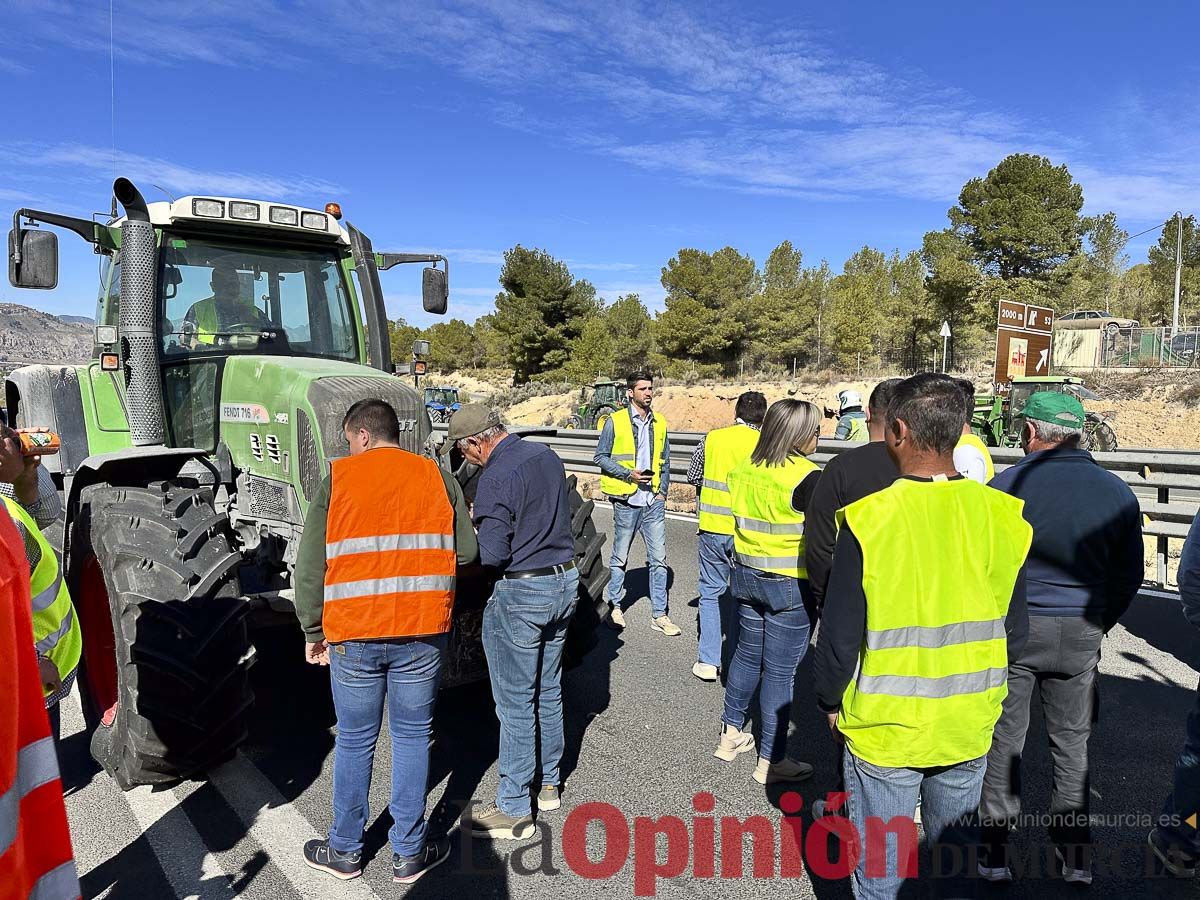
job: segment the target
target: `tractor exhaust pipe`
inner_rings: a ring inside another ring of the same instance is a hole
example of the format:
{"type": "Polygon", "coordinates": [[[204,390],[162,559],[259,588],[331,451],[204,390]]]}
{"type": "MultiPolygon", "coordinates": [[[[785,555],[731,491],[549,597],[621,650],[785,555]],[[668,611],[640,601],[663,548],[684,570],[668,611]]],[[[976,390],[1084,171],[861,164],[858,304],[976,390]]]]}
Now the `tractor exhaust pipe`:
{"type": "Polygon", "coordinates": [[[113,186],[113,195],[125,209],[126,217],[121,226],[119,326],[131,441],[136,447],[165,444],[165,409],[158,363],[155,306],[156,301],[157,253],[155,232],[150,220],[146,201],[129,179],[117,178],[113,186]]]}

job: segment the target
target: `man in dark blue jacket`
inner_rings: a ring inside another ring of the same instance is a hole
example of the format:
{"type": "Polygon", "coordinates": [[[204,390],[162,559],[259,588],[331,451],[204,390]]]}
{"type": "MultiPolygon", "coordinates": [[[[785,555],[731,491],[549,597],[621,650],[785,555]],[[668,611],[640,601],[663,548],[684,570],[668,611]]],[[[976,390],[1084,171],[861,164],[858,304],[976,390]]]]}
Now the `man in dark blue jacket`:
{"type": "MultiPolygon", "coordinates": [[[[1200,808],[1200,691],[1196,701],[1187,719],[1185,743],[1176,763],[1173,790],[1166,800],[1160,825],[1149,833],[1149,844],[1169,873],[1180,877],[1195,876],[1200,857],[1200,833],[1197,829],[1196,813],[1200,808]]],[[[1200,628],[1200,515],[1193,520],[1184,544],[1179,569],[1178,582],[1184,615],[1192,625],[1200,628]]]]}
{"type": "Polygon", "coordinates": [[[1082,406],[1075,396],[1046,391],[1033,394],[1020,414],[1024,419],[1021,444],[1027,456],[991,481],[991,486],[1025,501],[1024,516],[1033,528],[1033,540],[1026,566],[1029,637],[1022,651],[1009,661],[1008,692],[989,753],[980,806],[984,845],[979,865],[981,877],[1002,882],[1012,878],[1006,858],[1009,829],[1020,811],[1019,766],[1028,727],[1031,698],[1035,688],[1039,691],[1053,762],[1050,836],[1056,845],[1065,881],[1087,884],[1091,882],[1088,763],[1088,746],[1095,710],[1095,682],[1103,637],[1126,611],[1144,579],[1140,509],[1133,493],[1119,478],[1101,468],[1079,444],[1086,417],[1082,406]]]}

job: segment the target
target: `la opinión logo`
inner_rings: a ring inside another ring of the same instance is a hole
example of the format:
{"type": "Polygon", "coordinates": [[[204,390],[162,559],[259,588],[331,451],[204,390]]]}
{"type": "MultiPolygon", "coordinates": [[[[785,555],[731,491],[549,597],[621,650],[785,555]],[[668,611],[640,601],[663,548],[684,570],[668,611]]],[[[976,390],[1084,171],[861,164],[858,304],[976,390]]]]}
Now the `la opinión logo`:
{"type": "MultiPolygon", "coordinates": [[[[740,879],[746,876],[746,854],[749,849],[749,876],[756,880],[805,878],[807,866],[817,878],[833,880],[849,877],[866,851],[864,870],[869,878],[885,875],[888,835],[895,837],[898,875],[905,878],[917,877],[918,828],[912,817],[898,817],[887,822],[875,817],[867,818],[864,836],[841,811],[848,797],[843,791],[826,794],[827,813],[806,828],[802,819],[803,797],[797,792],[785,792],[779,799],[782,815],[775,820],[763,815],[714,817],[715,799],[710,792],[699,792],[692,797],[692,816],[635,816],[632,821],[616,806],[603,802],[584,802],[569,813],[561,828],[562,859],[574,875],[591,880],[613,879],[632,863],[635,897],[655,897],[659,880],[689,876],[696,879],[740,879]]],[[[537,821],[537,839],[511,852],[505,861],[515,874],[557,876],[563,872],[554,865],[554,832],[546,822],[537,821]]],[[[468,830],[462,832],[463,871],[472,871],[472,841],[468,830]]]]}

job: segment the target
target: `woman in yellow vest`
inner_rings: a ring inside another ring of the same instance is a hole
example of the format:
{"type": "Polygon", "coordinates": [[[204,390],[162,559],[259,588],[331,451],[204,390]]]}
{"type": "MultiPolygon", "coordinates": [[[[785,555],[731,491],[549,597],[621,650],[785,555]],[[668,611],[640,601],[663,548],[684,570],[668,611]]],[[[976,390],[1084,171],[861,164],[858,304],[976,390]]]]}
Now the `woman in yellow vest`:
{"type": "Polygon", "coordinates": [[[759,693],[761,725],[759,761],[752,777],[761,784],[805,779],[813,773],[811,765],[786,758],[787,733],[796,671],[807,648],[812,624],[806,606],[808,590],[804,559],[804,510],[820,471],[807,457],[817,448],[822,412],[810,402],[784,398],[771,406],[766,413],[759,439],[750,459],[732,468],[728,479],[734,523],[734,564],[730,588],[738,602],[739,636],[727,680],[722,732],[714,756],[727,761],[754,748],[754,739],[747,729],[747,713],[756,689],[759,693]]]}

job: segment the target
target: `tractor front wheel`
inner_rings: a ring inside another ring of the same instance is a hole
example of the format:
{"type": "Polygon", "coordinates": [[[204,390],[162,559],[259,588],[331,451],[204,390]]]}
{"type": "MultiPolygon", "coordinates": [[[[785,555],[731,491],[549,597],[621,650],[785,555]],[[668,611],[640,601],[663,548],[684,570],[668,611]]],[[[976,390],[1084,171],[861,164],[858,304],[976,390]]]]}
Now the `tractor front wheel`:
{"type": "Polygon", "coordinates": [[[1118,441],[1114,430],[1108,421],[1095,413],[1087,413],[1084,430],[1084,448],[1090,451],[1111,452],[1118,450],[1118,441]]]}
{"type": "Polygon", "coordinates": [[[213,508],[211,490],[179,486],[165,481],[138,487],[95,485],[85,489],[72,534],[70,586],[79,613],[85,642],[80,684],[87,725],[92,728],[91,753],[124,791],[140,784],[171,782],[203,771],[229,758],[246,736],[248,716],[254,700],[247,675],[254,658],[237,577],[240,556],[232,549],[228,517],[213,508]]]}

